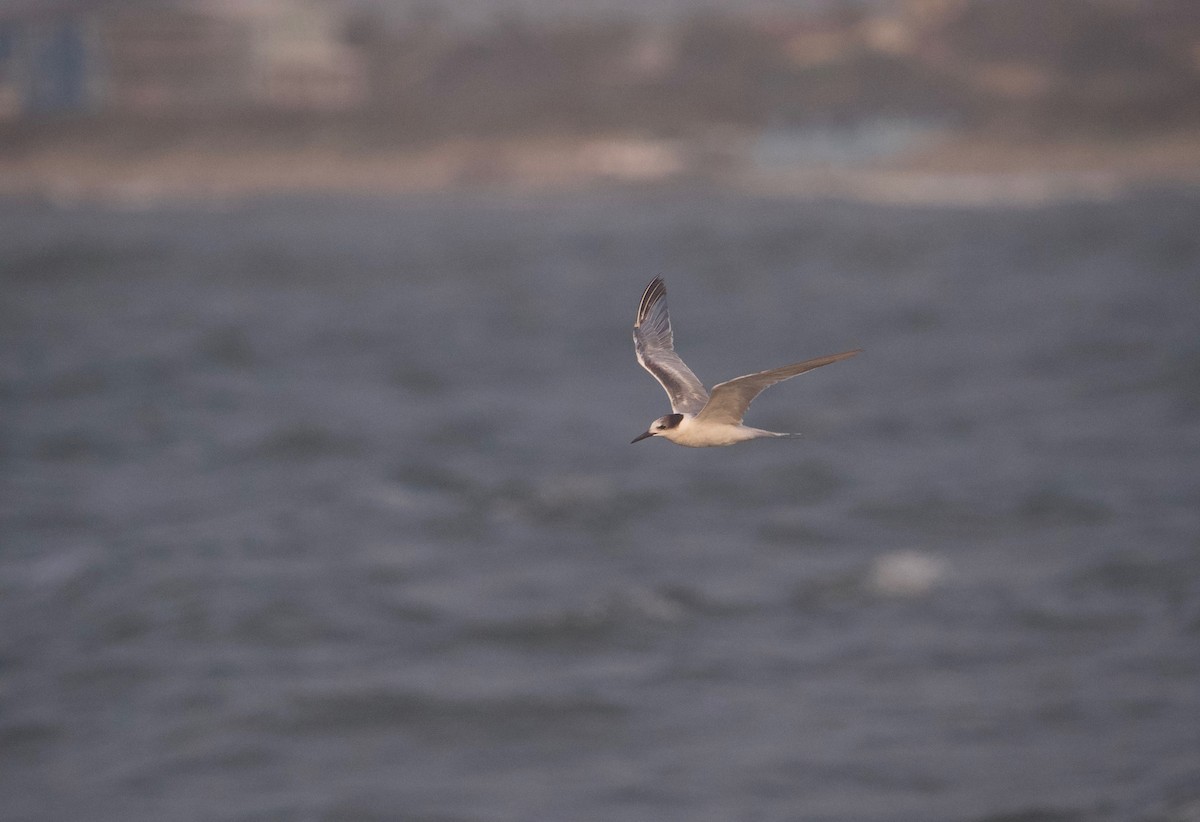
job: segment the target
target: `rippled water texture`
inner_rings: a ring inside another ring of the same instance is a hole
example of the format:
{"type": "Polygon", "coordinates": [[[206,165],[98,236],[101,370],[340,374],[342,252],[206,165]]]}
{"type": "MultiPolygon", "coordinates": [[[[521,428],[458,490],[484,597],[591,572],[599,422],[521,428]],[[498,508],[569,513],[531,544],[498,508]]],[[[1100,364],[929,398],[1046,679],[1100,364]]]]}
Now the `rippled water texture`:
{"type": "Polygon", "coordinates": [[[774,200],[689,189],[534,197],[444,196],[393,201],[282,202],[141,211],[0,204],[2,424],[0,499],[0,817],[7,820],[415,820],[427,822],[831,820],[1196,822],[1200,805],[1200,195],[1145,192],[1107,203],[965,210],[774,200]],[[640,290],[657,273],[668,282],[679,351],[707,382],[861,345],[867,353],[773,388],[752,407],[750,423],[806,436],[703,451],[629,440],[668,408],[661,390],[635,363],[629,333],[640,290]]]}

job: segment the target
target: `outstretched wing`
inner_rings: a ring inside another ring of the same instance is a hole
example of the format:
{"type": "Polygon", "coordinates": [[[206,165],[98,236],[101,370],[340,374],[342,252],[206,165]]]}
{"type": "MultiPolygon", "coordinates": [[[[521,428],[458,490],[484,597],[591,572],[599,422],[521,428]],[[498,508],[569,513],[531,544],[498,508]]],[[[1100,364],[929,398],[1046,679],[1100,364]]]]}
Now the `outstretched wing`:
{"type": "Polygon", "coordinates": [[[767,387],[819,367],[848,358],[860,353],[861,348],[845,352],[812,359],[802,362],[733,379],[714,386],[710,399],[697,416],[698,421],[729,424],[740,424],[749,405],[767,387]]]}
{"type": "Polygon", "coordinates": [[[641,299],[633,332],[637,360],[662,386],[668,395],[673,412],[695,414],[704,407],[709,398],[704,386],[673,349],[673,336],[666,301],[666,289],[661,277],[656,277],[647,287],[641,299]]]}

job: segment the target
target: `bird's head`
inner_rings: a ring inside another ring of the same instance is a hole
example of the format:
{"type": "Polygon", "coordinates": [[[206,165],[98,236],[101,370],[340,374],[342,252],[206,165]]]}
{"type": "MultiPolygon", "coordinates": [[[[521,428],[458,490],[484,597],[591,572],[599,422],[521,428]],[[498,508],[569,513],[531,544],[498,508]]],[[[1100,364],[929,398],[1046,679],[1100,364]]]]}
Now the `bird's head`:
{"type": "Polygon", "coordinates": [[[647,431],[632,440],[631,444],[650,437],[662,435],[678,427],[680,423],[683,419],[683,415],[677,413],[663,416],[652,422],[647,431]]]}

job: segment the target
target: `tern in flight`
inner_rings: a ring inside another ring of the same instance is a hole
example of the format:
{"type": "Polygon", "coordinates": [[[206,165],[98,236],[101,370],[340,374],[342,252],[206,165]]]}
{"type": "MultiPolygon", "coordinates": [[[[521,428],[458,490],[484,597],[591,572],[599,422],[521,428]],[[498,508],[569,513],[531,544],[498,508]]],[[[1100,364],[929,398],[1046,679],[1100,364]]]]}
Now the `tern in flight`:
{"type": "Polygon", "coordinates": [[[634,443],[650,437],[661,436],[676,444],[691,447],[725,446],[761,437],[794,437],[799,435],[767,431],[742,425],[743,416],[754,398],[769,386],[816,368],[855,356],[861,348],[739,377],[716,385],[710,394],[674,350],[664,282],[657,276],[647,287],[641,299],[633,332],[638,362],[662,385],[669,397],[673,413],[657,418],[645,432],[634,439],[634,443]]]}

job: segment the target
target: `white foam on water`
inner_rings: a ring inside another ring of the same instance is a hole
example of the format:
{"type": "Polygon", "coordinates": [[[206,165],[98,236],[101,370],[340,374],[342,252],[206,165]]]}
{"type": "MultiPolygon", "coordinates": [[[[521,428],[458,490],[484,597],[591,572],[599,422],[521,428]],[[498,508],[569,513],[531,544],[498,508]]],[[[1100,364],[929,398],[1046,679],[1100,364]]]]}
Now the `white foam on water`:
{"type": "Polygon", "coordinates": [[[888,553],[876,558],[868,570],[865,586],[873,592],[881,595],[899,597],[916,597],[926,595],[945,581],[948,569],[945,561],[928,554],[911,550],[902,550],[888,553]]]}

